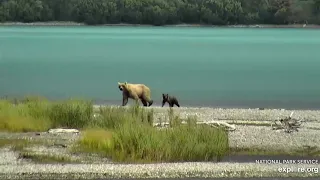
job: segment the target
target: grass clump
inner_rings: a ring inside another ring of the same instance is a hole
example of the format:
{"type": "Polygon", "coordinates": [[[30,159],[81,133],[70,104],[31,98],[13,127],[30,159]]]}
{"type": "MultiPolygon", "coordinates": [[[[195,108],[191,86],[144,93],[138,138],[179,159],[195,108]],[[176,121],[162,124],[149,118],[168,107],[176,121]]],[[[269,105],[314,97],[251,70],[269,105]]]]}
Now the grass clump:
{"type": "Polygon", "coordinates": [[[178,116],[180,115],[176,115],[173,110],[174,109],[170,107],[170,109],[168,111],[168,115],[169,123],[170,127],[174,127],[178,126],[182,124],[182,119],[178,116]]]}
{"type": "Polygon", "coordinates": [[[105,129],[90,129],[84,132],[79,143],[80,148],[87,152],[99,152],[109,157],[113,160],[119,162],[165,162],[188,161],[215,161],[219,160],[224,156],[228,149],[228,139],[227,132],[222,129],[203,126],[197,126],[195,117],[191,117],[187,119],[188,125],[182,125],[182,120],[176,115],[174,115],[173,110],[169,111],[169,119],[174,122],[171,128],[165,129],[157,129],[152,126],[150,122],[153,122],[153,111],[136,106],[125,108],[120,107],[116,108],[100,108],[101,115],[94,125],[94,127],[102,127],[105,129]]]}
{"type": "Polygon", "coordinates": [[[39,163],[66,163],[75,162],[72,159],[66,156],[58,155],[39,154],[37,154],[32,152],[24,151],[19,153],[19,158],[28,159],[29,159],[34,162],[39,163]]]}
{"type": "Polygon", "coordinates": [[[88,125],[92,119],[93,112],[93,108],[91,102],[80,100],[51,101],[42,98],[28,97],[21,100],[16,100],[14,104],[11,100],[4,99],[0,101],[0,131],[18,132],[45,131],[51,128],[59,127],[78,128],[82,128],[88,125]]]}
{"type": "Polygon", "coordinates": [[[48,110],[48,116],[50,120],[53,124],[52,123],[53,127],[57,127],[62,126],[70,128],[82,128],[86,126],[92,120],[93,112],[93,106],[91,102],[80,100],[67,100],[69,101],[64,101],[56,103],[52,103],[49,109],[48,110]]]}
{"type": "Polygon", "coordinates": [[[151,110],[147,110],[136,105],[129,108],[119,107],[100,107],[98,111],[99,116],[93,121],[90,124],[91,127],[96,127],[112,129],[116,128],[123,125],[124,123],[129,122],[135,122],[141,124],[147,124],[151,126],[153,125],[153,115],[154,113],[152,109],[151,110]]]}
{"type": "Polygon", "coordinates": [[[31,144],[33,144],[29,141],[24,139],[0,139],[0,148],[9,147],[13,150],[16,151],[22,150],[25,147],[31,144]]]}
{"type": "Polygon", "coordinates": [[[1,102],[0,100],[0,130],[5,130],[13,132],[21,132],[34,131],[38,131],[49,128],[51,125],[50,121],[48,121],[48,119],[45,114],[45,108],[46,108],[42,102],[35,101],[33,102],[14,104],[6,100],[2,100],[1,102]]]}
{"type": "Polygon", "coordinates": [[[123,162],[134,162],[138,161],[145,162],[165,162],[188,161],[218,161],[224,156],[228,148],[228,140],[226,134],[226,132],[221,129],[215,129],[208,127],[201,127],[181,126],[170,129],[159,130],[150,128],[143,125],[131,124],[128,123],[116,130],[114,136],[114,145],[112,155],[112,159],[123,162]]]}
{"type": "MultiPolygon", "coordinates": [[[[90,128],[92,129],[88,129],[83,132],[83,135],[79,142],[80,148],[85,152],[89,152],[102,153],[103,155],[107,155],[112,149],[113,147],[112,132],[101,128],[90,128]]],[[[77,151],[77,149],[73,149],[76,151],[77,151]]]]}

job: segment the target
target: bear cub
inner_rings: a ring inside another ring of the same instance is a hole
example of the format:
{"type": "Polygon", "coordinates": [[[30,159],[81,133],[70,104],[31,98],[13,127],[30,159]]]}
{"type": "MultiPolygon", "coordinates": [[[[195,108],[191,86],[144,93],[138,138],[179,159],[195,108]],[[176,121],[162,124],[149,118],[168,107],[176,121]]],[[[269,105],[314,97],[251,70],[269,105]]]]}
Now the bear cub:
{"type": "Polygon", "coordinates": [[[164,106],[167,101],[169,105],[169,107],[173,107],[175,104],[177,107],[181,107],[180,106],[176,97],[174,96],[169,96],[169,94],[162,94],[162,99],[163,97],[162,103],[162,107],[164,106]]]}

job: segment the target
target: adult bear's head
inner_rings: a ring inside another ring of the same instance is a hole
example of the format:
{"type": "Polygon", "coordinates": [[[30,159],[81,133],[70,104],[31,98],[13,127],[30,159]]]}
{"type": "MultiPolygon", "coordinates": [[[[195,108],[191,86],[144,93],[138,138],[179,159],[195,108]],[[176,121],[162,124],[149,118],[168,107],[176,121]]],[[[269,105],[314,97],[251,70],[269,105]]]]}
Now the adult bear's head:
{"type": "Polygon", "coordinates": [[[122,90],[125,89],[127,84],[127,82],[123,83],[118,82],[118,87],[120,91],[124,91],[122,90]]]}

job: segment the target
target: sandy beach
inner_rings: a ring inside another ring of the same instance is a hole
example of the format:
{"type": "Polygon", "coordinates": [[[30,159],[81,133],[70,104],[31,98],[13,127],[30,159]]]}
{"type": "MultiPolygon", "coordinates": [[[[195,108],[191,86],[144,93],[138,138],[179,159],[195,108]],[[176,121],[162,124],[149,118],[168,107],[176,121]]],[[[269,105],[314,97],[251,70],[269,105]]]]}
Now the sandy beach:
{"type": "MultiPolygon", "coordinates": [[[[83,160],[71,163],[57,164],[43,164],[35,163],[29,160],[21,159],[16,153],[8,149],[1,149],[0,152],[0,177],[8,179],[27,178],[39,178],[44,179],[57,178],[66,179],[75,178],[83,179],[106,178],[166,178],[189,177],[298,177],[320,177],[317,171],[320,167],[320,158],[315,158],[314,161],[307,161],[297,164],[269,162],[271,163],[258,163],[253,160],[250,162],[222,162],[218,163],[204,162],[199,162],[144,164],[123,164],[113,163],[107,160],[108,159],[88,157],[86,162],[83,160]],[[281,172],[286,168],[292,171],[288,173],[281,172]],[[308,169],[308,173],[300,171],[308,169]]],[[[263,110],[255,109],[231,109],[209,108],[174,108],[174,111],[183,117],[192,116],[196,116],[199,121],[209,121],[214,120],[227,122],[236,125],[236,130],[229,133],[230,148],[254,148],[280,150],[300,149],[311,148],[320,149],[320,143],[319,134],[320,128],[320,111],[312,110],[295,110],[292,117],[305,120],[302,126],[298,132],[286,133],[282,130],[272,130],[269,124],[275,119],[289,116],[293,112],[283,109],[267,109],[263,110]]],[[[67,134],[53,135],[43,132],[39,136],[34,133],[7,133],[1,132],[0,139],[6,139],[29,138],[33,139],[42,138],[49,140],[56,141],[60,143],[70,144],[79,138],[80,134],[67,134]]],[[[44,153],[55,153],[67,155],[76,159],[80,156],[69,155],[64,147],[53,146],[51,147],[37,147],[33,148],[33,152],[44,153]]],[[[157,122],[163,122],[167,121],[166,113],[170,109],[167,107],[146,107],[154,109],[157,122]]]]}

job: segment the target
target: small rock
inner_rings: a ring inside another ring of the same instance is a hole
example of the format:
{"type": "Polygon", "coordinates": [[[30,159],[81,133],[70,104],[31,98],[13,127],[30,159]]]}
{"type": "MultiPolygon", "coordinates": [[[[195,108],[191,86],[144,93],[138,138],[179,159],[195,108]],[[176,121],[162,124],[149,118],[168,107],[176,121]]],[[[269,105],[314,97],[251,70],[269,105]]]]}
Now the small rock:
{"type": "Polygon", "coordinates": [[[66,148],[68,146],[64,144],[54,144],[54,146],[56,146],[66,148]]]}

